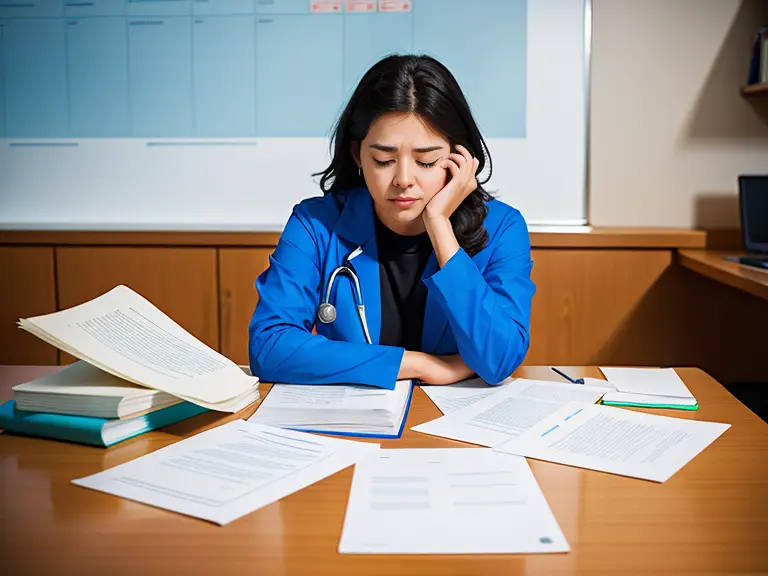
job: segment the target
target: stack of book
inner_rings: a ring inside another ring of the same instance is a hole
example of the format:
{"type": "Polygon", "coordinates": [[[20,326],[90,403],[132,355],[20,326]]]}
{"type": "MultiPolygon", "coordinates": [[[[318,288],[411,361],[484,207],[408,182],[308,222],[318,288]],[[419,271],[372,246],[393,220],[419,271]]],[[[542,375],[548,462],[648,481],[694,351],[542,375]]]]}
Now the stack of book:
{"type": "Polygon", "coordinates": [[[207,411],[204,407],[182,400],[167,393],[138,386],[116,377],[85,362],[81,361],[64,368],[59,372],[13,387],[13,400],[0,405],[0,427],[8,431],[101,446],[108,446],[141,434],[185,419],[207,411]]]}
{"type": "Polygon", "coordinates": [[[75,307],[48,315],[19,320],[19,327],[81,360],[55,373],[15,387],[13,400],[0,405],[0,428],[10,431],[103,446],[108,446],[151,430],[212,410],[235,413],[259,399],[258,379],[195,338],[141,296],[125,286],[119,286],[100,297],[75,307]]]}

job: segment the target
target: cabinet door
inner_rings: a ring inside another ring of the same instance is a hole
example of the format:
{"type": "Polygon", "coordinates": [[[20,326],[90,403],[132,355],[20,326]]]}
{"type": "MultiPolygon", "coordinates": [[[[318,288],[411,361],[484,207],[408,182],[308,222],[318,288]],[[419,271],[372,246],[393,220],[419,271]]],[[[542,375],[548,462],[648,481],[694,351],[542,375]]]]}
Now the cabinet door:
{"type": "Polygon", "coordinates": [[[0,364],[31,365],[57,365],[57,349],[34,336],[19,329],[16,324],[19,319],[56,312],[54,273],[54,251],[52,247],[21,247],[8,246],[0,248],[0,268],[3,272],[0,276],[0,318],[0,364]]]}
{"type": "Polygon", "coordinates": [[[221,353],[239,364],[248,364],[248,326],[259,298],[255,286],[255,281],[258,275],[268,267],[269,257],[275,248],[256,248],[252,249],[221,249],[219,257],[219,279],[221,330],[221,353]]]}
{"type": "Polygon", "coordinates": [[[532,252],[534,262],[532,278],[537,287],[532,306],[531,343],[525,363],[529,365],[589,365],[610,363],[661,364],[667,359],[675,342],[675,302],[670,282],[661,280],[673,262],[670,250],[562,250],[540,249],[532,252]]]}
{"type": "MultiPolygon", "coordinates": [[[[95,298],[122,283],[147,299],[191,334],[212,348],[219,349],[216,277],[216,250],[211,248],[135,247],[66,247],[56,249],[59,309],[65,309],[95,298]]],[[[71,363],[72,357],[62,353],[62,363],[71,363]]]]}

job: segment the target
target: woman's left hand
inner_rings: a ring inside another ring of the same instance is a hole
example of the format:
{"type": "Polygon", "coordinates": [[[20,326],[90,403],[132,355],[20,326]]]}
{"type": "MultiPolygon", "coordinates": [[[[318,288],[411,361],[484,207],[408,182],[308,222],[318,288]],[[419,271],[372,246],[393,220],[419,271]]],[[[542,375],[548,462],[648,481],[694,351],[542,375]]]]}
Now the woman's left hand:
{"type": "Polygon", "coordinates": [[[476,172],[480,161],[473,157],[466,148],[460,145],[456,145],[457,153],[453,153],[440,161],[438,166],[449,171],[451,175],[451,179],[427,204],[422,214],[424,221],[438,219],[448,219],[467,196],[477,188],[476,172]]]}

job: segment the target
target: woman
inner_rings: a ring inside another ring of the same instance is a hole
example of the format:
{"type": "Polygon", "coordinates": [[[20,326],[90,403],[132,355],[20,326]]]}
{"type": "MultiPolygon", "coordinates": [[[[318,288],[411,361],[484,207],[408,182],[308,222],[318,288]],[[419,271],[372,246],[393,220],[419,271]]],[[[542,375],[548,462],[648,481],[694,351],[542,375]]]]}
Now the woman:
{"type": "Polygon", "coordinates": [[[476,374],[492,385],[504,380],[522,363],[529,345],[530,304],[535,288],[530,278],[531,263],[527,226],[518,211],[491,197],[481,186],[491,175],[490,155],[456,80],[442,64],[427,56],[390,56],[374,65],[361,80],[335,127],[331,165],[320,175],[324,197],[306,199],[295,207],[266,270],[255,282],[260,298],[251,321],[249,346],[251,370],[264,381],[306,384],[357,383],[392,389],[397,379],[418,379],[430,384],[451,384],[476,374]],[[488,160],[488,177],[479,184],[476,178],[488,160]]]}

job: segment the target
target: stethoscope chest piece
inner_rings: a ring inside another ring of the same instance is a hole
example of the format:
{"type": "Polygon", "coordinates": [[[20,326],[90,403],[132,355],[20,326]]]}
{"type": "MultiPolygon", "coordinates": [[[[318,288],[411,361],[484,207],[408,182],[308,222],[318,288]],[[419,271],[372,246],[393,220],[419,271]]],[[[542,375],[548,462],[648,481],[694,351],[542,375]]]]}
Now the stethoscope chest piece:
{"type": "Polygon", "coordinates": [[[326,324],[333,323],[336,319],[336,309],[334,305],[327,302],[322,302],[318,308],[317,312],[317,316],[320,322],[326,324]]]}

